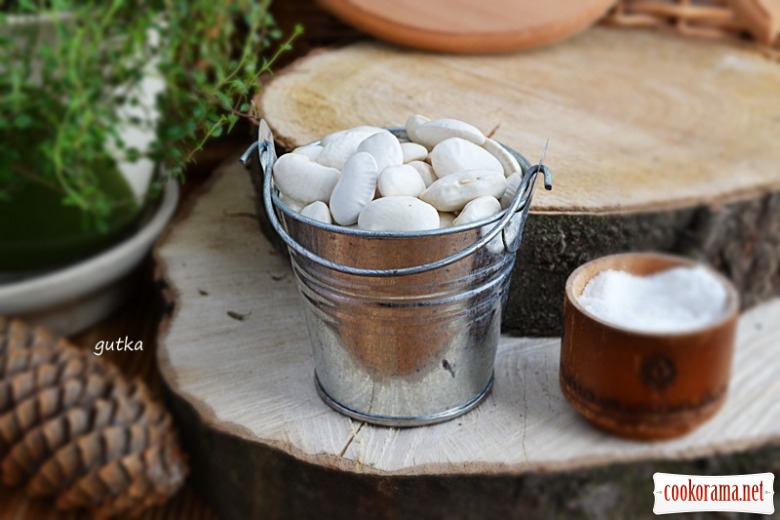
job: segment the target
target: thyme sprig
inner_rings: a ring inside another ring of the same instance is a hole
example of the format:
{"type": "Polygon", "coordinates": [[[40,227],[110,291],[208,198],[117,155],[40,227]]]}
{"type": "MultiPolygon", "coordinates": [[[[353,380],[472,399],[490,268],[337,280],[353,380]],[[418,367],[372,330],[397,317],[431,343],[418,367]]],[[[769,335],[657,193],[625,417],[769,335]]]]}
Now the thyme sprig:
{"type": "Polygon", "coordinates": [[[269,10],[271,0],[187,0],[17,0],[0,4],[0,204],[26,183],[35,183],[62,194],[62,204],[78,207],[94,225],[102,228],[113,209],[129,201],[112,200],[100,189],[99,176],[116,167],[116,154],[108,149],[119,150],[124,160],[154,159],[170,175],[179,175],[209,139],[230,131],[241,118],[253,119],[251,100],[260,85],[260,77],[271,72],[276,60],[302,31],[299,26],[284,40],[269,10]],[[131,122],[157,135],[147,150],[138,150],[123,142],[118,129],[122,123],[121,105],[138,106],[136,92],[152,62],[166,87],[158,100],[161,116],[156,122],[151,114],[134,115],[131,122]]]}

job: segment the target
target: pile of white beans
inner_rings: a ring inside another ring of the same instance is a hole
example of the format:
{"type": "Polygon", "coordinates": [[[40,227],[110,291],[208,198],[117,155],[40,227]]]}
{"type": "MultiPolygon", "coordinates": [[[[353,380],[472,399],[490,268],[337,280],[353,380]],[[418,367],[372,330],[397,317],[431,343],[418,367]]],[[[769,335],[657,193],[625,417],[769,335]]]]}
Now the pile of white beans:
{"type": "Polygon", "coordinates": [[[400,141],[388,130],[376,127],[361,126],[328,135],[318,143],[300,147],[278,158],[273,169],[273,178],[283,203],[304,216],[326,223],[377,231],[419,231],[466,224],[484,219],[500,212],[511,204],[522,178],[522,171],[515,157],[499,144],[468,123],[452,119],[429,119],[420,115],[412,115],[405,124],[409,141],[400,141]]]}

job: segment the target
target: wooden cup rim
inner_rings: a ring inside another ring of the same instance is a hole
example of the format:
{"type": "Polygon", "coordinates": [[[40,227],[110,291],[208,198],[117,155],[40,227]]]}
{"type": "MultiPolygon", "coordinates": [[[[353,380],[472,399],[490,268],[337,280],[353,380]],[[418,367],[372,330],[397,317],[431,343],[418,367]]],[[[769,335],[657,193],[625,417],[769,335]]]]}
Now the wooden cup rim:
{"type": "Polygon", "coordinates": [[[739,313],[740,301],[738,291],[730,280],[707,264],[684,257],[670,254],[653,252],[632,252],[614,254],[601,257],[588,261],[577,268],[569,275],[565,287],[565,294],[570,303],[585,316],[601,325],[624,333],[654,338],[660,338],[694,336],[720,327],[733,319],[735,315],[739,313]],[[607,321],[591,313],[579,303],[579,294],[575,294],[574,285],[584,273],[593,269],[593,273],[582,285],[582,289],[597,274],[606,270],[614,269],[615,262],[622,259],[626,261],[635,260],[659,260],[662,267],[658,269],[650,270],[647,274],[659,272],[676,267],[703,267],[720,282],[727,292],[726,306],[721,317],[702,326],[682,331],[659,332],[645,331],[623,326],[607,321]],[[605,264],[603,269],[594,269],[601,264],[605,264]]]}

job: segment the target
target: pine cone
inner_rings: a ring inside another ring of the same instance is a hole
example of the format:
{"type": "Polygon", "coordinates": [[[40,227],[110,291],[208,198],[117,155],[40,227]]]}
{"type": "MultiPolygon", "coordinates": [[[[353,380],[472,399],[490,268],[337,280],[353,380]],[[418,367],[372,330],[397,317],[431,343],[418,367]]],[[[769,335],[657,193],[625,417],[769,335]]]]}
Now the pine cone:
{"type": "Polygon", "coordinates": [[[0,316],[0,476],[4,485],[23,486],[32,497],[56,497],[56,507],[66,510],[85,508],[91,510],[96,518],[105,518],[119,514],[136,514],[150,506],[163,503],[181,487],[188,470],[170,416],[162,406],[153,400],[146,386],[139,380],[128,383],[113,366],[53,336],[42,328],[31,328],[18,321],[8,321],[0,316]]]}

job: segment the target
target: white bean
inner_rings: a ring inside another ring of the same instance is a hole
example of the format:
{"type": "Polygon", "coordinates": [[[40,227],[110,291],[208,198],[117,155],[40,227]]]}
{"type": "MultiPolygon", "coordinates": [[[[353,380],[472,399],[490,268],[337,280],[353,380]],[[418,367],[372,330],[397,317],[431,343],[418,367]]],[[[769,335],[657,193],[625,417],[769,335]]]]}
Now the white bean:
{"type": "Polygon", "coordinates": [[[393,196],[399,196],[403,195],[417,197],[426,189],[425,183],[420,175],[414,167],[409,165],[401,165],[399,166],[391,166],[387,168],[380,174],[378,182],[378,187],[380,195],[384,197],[393,196]]]}
{"type": "Polygon", "coordinates": [[[280,201],[284,204],[290,209],[298,214],[302,210],[305,205],[299,201],[287,196],[283,193],[279,191],[279,197],[280,201]]]}
{"type": "Polygon", "coordinates": [[[488,138],[482,146],[482,147],[496,158],[502,166],[505,176],[508,177],[514,173],[522,170],[520,165],[516,158],[505,148],[495,140],[488,138]]]}
{"type": "Polygon", "coordinates": [[[423,115],[416,114],[409,117],[405,124],[405,128],[409,139],[414,142],[417,142],[418,140],[416,136],[416,129],[423,124],[431,120],[423,115]]]}
{"type": "Polygon", "coordinates": [[[316,201],[304,207],[300,212],[300,215],[328,224],[332,224],[332,217],[328,205],[321,201],[316,201]]]}
{"type": "Polygon", "coordinates": [[[416,169],[423,180],[426,188],[433,184],[437,179],[431,165],[425,162],[419,161],[413,161],[407,164],[416,169]]]}
{"type": "Polygon", "coordinates": [[[439,214],[435,208],[417,198],[408,196],[391,196],[374,200],[361,212],[358,222],[358,228],[376,231],[419,231],[438,228],[440,223],[439,214]]]}
{"type": "Polygon", "coordinates": [[[430,149],[436,146],[440,142],[453,137],[460,137],[481,146],[485,142],[486,138],[482,132],[472,125],[458,120],[450,119],[437,119],[426,122],[415,128],[413,141],[420,143],[430,149]]]}
{"type": "Polygon", "coordinates": [[[378,172],[376,162],[372,155],[366,152],[357,152],[345,164],[340,178],[334,188],[330,200],[330,211],[335,222],[342,225],[350,225],[357,222],[359,214],[373,199],[377,185],[378,172]]]}
{"type": "Polygon", "coordinates": [[[413,161],[422,161],[426,159],[428,155],[428,150],[423,146],[417,143],[411,142],[401,143],[403,154],[403,163],[409,163],[413,161]]]}
{"type": "Polygon", "coordinates": [[[291,153],[280,156],[276,161],[273,168],[273,178],[276,185],[283,194],[306,205],[317,200],[328,202],[334,187],[340,176],[340,172],[336,169],[324,166],[312,161],[304,155],[291,153]]]}
{"type": "Polygon", "coordinates": [[[379,132],[367,138],[357,147],[357,151],[370,153],[376,161],[377,167],[380,173],[390,166],[395,166],[403,164],[403,153],[401,145],[397,138],[389,132],[379,132]]]}
{"type": "Polygon", "coordinates": [[[430,154],[431,163],[435,174],[439,178],[465,170],[478,169],[495,171],[503,174],[504,170],[501,164],[496,158],[483,148],[462,138],[454,137],[445,140],[436,145],[430,154]]]}
{"type": "Polygon", "coordinates": [[[436,181],[420,195],[420,199],[432,205],[439,211],[459,211],[469,202],[477,197],[489,195],[498,198],[502,196],[506,188],[507,183],[503,173],[487,170],[468,170],[446,176],[436,181]]]}
{"type": "Polygon", "coordinates": [[[348,159],[356,153],[358,147],[363,140],[367,138],[366,133],[349,131],[325,145],[317,160],[320,164],[341,170],[348,159]]]}
{"type": "Polygon", "coordinates": [[[510,207],[516,195],[518,189],[522,181],[522,172],[511,174],[507,179],[507,187],[503,195],[500,200],[501,206],[504,210],[510,207]]]}
{"type": "Polygon", "coordinates": [[[444,228],[452,226],[456,216],[454,213],[448,212],[439,212],[440,223],[439,227],[444,228]]]}
{"type": "Polygon", "coordinates": [[[292,153],[295,153],[303,155],[307,157],[313,161],[317,161],[324,147],[320,145],[309,145],[302,146],[293,150],[292,153]]]}
{"type": "Polygon", "coordinates": [[[478,221],[499,213],[502,210],[501,205],[495,197],[489,196],[482,196],[470,201],[457,216],[453,223],[455,226],[478,221]]]}
{"type": "Polygon", "coordinates": [[[360,133],[364,134],[364,138],[379,132],[386,131],[385,129],[373,126],[362,125],[356,127],[335,132],[321,139],[320,144],[324,146],[348,133],[360,133]]]}

